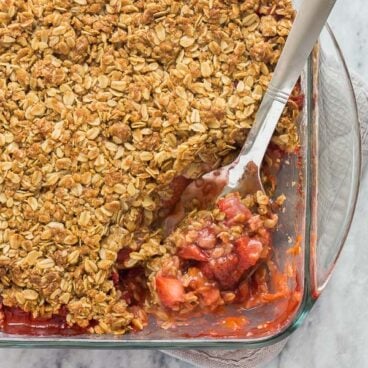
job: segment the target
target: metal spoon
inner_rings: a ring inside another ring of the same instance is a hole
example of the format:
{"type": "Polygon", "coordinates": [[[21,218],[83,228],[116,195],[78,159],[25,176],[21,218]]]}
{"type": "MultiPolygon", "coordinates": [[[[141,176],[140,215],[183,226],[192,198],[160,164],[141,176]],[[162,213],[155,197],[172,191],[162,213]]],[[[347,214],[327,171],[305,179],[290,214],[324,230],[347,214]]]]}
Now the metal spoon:
{"type": "Polygon", "coordinates": [[[242,195],[254,193],[258,190],[264,191],[260,177],[260,169],[267,147],[291,93],[320,34],[334,5],[337,0],[304,0],[292,27],[268,88],[264,96],[251,129],[238,157],[232,164],[210,172],[204,175],[199,179],[190,184],[183,193],[174,213],[167,217],[164,224],[165,232],[170,233],[185,215],[185,209],[186,205],[196,199],[203,207],[214,201],[218,197],[233,192],[238,192],[242,195]]]}

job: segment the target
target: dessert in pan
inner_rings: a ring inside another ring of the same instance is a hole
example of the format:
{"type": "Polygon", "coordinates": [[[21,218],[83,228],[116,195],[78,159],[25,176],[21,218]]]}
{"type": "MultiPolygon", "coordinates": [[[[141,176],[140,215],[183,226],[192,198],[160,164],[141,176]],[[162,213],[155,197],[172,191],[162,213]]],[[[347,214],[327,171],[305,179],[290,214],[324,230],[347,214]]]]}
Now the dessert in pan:
{"type": "Polygon", "coordinates": [[[247,309],[299,296],[288,288],[288,278],[296,270],[279,269],[273,261],[275,253],[271,234],[277,227],[278,212],[283,208],[285,196],[275,197],[276,174],[287,153],[297,153],[299,146],[297,123],[303,100],[300,87],[296,87],[282,116],[267,152],[261,176],[267,194],[259,192],[243,197],[235,193],[220,199],[207,208],[199,208],[193,202],[185,218],[171,234],[167,235],[162,225],[175,208],[184,189],[203,174],[233,161],[246,138],[281,52],[294,18],[294,10],[290,0],[199,1],[59,0],[4,0],[0,4],[0,266],[1,329],[7,333],[36,334],[120,334],[145,329],[152,315],[163,328],[170,328],[194,314],[217,313],[232,304],[247,309]]]}

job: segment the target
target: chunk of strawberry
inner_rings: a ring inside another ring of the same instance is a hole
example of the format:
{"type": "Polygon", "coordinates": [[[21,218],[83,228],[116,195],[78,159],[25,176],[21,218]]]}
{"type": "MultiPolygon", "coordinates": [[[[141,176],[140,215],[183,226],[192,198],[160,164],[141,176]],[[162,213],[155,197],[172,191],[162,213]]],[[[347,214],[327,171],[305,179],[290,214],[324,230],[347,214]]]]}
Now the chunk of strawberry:
{"type": "Polygon", "coordinates": [[[208,258],[204,252],[200,250],[197,246],[193,244],[189,244],[182,247],[178,252],[179,257],[183,259],[190,260],[202,261],[206,261],[209,259],[208,258]]]}
{"type": "Polygon", "coordinates": [[[252,215],[251,211],[241,202],[239,196],[235,195],[231,195],[221,199],[218,202],[218,206],[221,211],[225,214],[229,224],[231,225],[235,223],[245,223],[252,215]]]}
{"type": "Polygon", "coordinates": [[[221,298],[220,293],[218,289],[213,287],[211,287],[200,291],[199,292],[202,298],[202,302],[205,306],[209,306],[219,304],[221,298]]]}
{"type": "Polygon", "coordinates": [[[156,282],[156,287],[159,298],[162,304],[168,308],[173,309],[179,305],[180,303],[184,301],[184,296],[185,292],[182,283],[177,279],[173,277],[169,277],[157,276],[155,280],[156,282]]]}
{"type": "Polygon", "coordinates": [[[262,243],[258,240],[254,239],[250,239],[244,235],[236,241],[236,252],[238,256],[239,260],[239,271],[243,272],[256,264],[260,257],[263,249],[262,243]]]}
{"type": "Polygon", "coordinates": [[[209,278],[217,281],[223,289],[233,289],[239,281],[241,274],[238,269],[238,264],[239,260],[236,254],[229,254],[229,255],[215,259],[213,259],[209,262],[201,269],[205,276],[209,278]]]}
{"type": "Polygon", "coordinates": [[[209,264],[211,263],[203,263],[199,265],[199,267],[201,271],[206,278],[210,280],[214,280],[215,278],[213,270],[211,265],[209,264]]]}

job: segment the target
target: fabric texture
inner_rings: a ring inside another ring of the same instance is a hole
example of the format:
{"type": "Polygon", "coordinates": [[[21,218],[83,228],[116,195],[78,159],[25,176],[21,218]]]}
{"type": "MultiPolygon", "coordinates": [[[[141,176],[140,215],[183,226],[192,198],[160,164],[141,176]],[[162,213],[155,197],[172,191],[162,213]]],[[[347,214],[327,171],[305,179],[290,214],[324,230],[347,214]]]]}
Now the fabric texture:
{"type": "Polygon", "coordinates": [[[226,350],[215,350],[211,349],[205,350],[187,350],[165,351],[163,352],[175,358],[180,359],[197,367],[210,368],[254,368],[262,364],[268,363],[276,357],[280,353],[287,343],[287,339],[273,345],[258,349],[226,350]]]}
{"type": "MultiPolygon", "coordinates": [[[[253,368],[271,361],[279,354],[287,343],[287,339],[270,346],[258,349],[228,350],[215,350],[211,349],[199,350],[181,350],[163,351],[164,353],[200,368],[253,368]]],[[[359,118],[361,125],[362,149],[363,158],[362,165],[362,169],[365,170],[368,162],[368,85],[355,74],[351,74],[352,79],[357,102],[359,118]]]]}
{"type": "Polygon", "coordinates": [[[352,75],[352,79],[357,102],[358,110],[359,117],[361,126],[362,148],[362,154],[363,158],[362,165],[362,169],[365,170],[367,166],[368,158],[368,86],[360,77],[353,73],[352,75]]]}

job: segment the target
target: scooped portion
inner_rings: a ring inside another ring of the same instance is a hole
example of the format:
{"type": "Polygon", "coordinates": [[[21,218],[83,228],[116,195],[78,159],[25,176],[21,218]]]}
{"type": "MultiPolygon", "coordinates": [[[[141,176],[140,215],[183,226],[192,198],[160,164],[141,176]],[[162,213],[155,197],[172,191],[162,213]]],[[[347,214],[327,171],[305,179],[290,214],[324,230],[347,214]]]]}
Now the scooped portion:
{"type": "Polygon", "coordinates": [[[193,211],[166,240],[166,246],[172,250],[172,255],[167,255],[151,264],[156,271],[151,276],[152,289],[155,290],[156,302],[163,309],[181,314],[185,314],[194,310],[207,308],[212,310],[224,304],[239,303],[249,304],[262,295],[271,293],[266,278],[272,278],[272,270],[265,276],[265,265],[271,261],[271,232],[277,226],[278,216],[274,211],[284,199],[280,198],[272,205],[268,196],[261,192],[255,194],[242,199],[238,193],[232,193],[218,200],[212,210],[193,211]]]}

